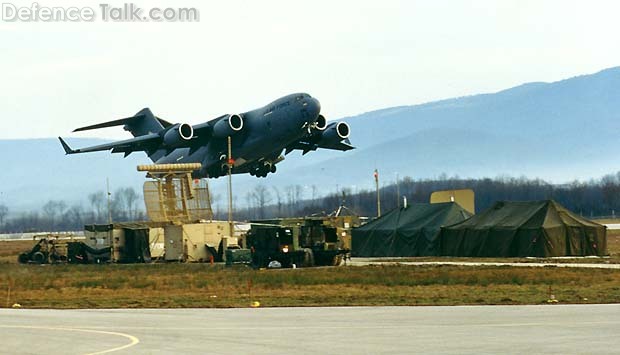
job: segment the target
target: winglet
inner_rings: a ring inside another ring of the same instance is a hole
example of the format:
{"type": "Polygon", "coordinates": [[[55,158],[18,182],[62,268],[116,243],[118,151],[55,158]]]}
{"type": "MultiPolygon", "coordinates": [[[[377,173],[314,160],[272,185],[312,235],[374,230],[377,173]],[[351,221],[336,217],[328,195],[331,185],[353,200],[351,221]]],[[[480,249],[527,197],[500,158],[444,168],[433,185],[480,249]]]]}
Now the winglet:
{"type": "Polygon", "coordinates": [[[58,137],[64,150],[67,155],[71,154],[75,154],[76,152],[75,150],[71,149],[69,145],[60,137],[58,137]]]}

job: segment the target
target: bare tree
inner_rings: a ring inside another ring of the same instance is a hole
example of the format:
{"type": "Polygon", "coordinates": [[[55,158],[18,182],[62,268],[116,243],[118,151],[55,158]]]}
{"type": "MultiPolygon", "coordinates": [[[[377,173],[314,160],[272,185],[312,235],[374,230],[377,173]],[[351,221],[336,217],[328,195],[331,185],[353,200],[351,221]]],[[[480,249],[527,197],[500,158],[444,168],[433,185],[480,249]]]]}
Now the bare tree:
{"type": "Polygon", "coordinates": [[[615,175],[607,175],[602,178],[601,183],[603,202],[606,209],[611,210],[613,209],[613,206],[618,205],[619,200],[620,196],[620,183],[615,175]]]}
{"type": "Polygon", "coordinates": [[[55,205],[55,202],[50,200],[44,206],[43,204],[42,210],[44,214],[47,219],[53,221],[54,218],[57,213],[55,205]]]}
{"type": "Polygon", "coordinates": [[[222,195],[220,194],[212,193],[210,189],[209,191],[210,195],[210,199],[211,205],[215,219],[219,219],[222,217],[220,216],[221,210],[221,206],[220,204],[222,199],[222,195]]]}
{"type": "Polygon", "coordinates": [[[110,205],[110,212],[114,221],[127,221],[127,211],[125,198],[124,193],[124,188],[119,188],[114,191],[111,196],[110,205]]]}
{"type": "Polygon", "coordinates": [[[126,198],[128,205],[130,213],[130,217],[135,220],[137,212],[138,208],[138,202],[140,198],[140,196],[134,188],[130,188],[126,189],[126,198]]]}
{"type": "Polygon", "coordinates": [[[103,191],[99,191],[95,193],[89,194],[88,199],[91,205],[91,207],[95,216],[95,223],[100,223],[104,221],[105,212],[106,208],[106,196],[103,191]]]}
{"type": "Polygon", "coordinates": [[[9,212],[9,208],[5,205],[4,204],[0,204],[0,227],[4,227],[5,223],[5,219],[9,212]]]}
{"type": "Polygon", "coordinates": [[[278,216],[282,216],[282,209],[283,205],[282,196],[279,190],[276,186],[272,186],[272,188],[276,197],[277,209],[277,214],[278,216]]]}
{"type": "Polygon", "coordinates": [[[298,210],[299,208],[299,204],[302,200],[303,198],[303,187],[300,185],[295,185],[294,189],[295,199],[295,210],[298,210]]]}
{"type": "Polygon", "coordinates": [[[254,195],[252,192],[248,191],[247,193],[246,191],[245,197],[247,206],[248,214],[248,218],[250,218],[250,219],[255,217],[254,210],[255,212],[254,203],[254,195]]]}
{"type": "Polygon", "coordinates": [[[64,220],[66,220],[66,224],[69,228],[74,229],[78,229],[82,227],[84,223],[84,211],[81,205],[76,205],[71,206],[66,212],[65,211],[64,220]]]}
{"type": "Polygon", "coordinates": [[[318,190],[317,186],[313,184],[314,185],[311,185],[312,203],[313,207],[316,203],[316,199],[318,196],[318,190]]]}
{"type": "Polygon", "coordinates": [[[271,202],[271,195],[268,189],[264,185],[260,184],[255,187],[255,190],[253,194],[259,214],[259,218],[264,219],[265,217],[265,209],[267,205],[271,202]]]}
{"type": "Polygon", "coordinates": [[[296,196],[295,191],[295,186],[291,185],[287,185],[285,189],[288,213],[289,216],[295,214],[295,211],[297,204],[296,196]]]}
{"type": "Polygon", "coordinates": [[[47,220],[49,229],[52,230],[56,228],[57,222],[56,217],[63,215],[66,209],[66,203],[63,201],[49,200],[42,208],[43,212],[47,220]]]}
{"type": "Polygon", "coordinates": [[[114,203],[116,215],[122,219],[131,220],[135,218],[137,207],[136,209],[136,204],[139,198],[139,196],[135,189],[131,187],[117,189],[115,193],[114,203]]]}

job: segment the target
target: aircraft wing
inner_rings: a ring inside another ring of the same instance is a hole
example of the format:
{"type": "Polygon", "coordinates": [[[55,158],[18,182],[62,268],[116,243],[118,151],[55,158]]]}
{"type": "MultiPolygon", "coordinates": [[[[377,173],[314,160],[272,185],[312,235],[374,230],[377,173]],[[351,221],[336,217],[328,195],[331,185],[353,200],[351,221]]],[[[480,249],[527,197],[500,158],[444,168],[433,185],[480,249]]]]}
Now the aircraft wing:
{"type": "Polygon", "coordinates": [[[207,122],[192,126],[187,125],[173,124],[154,116],[147,107],[134,116],[113,121],[93,125],[76,129],[74,132],[124,125],[132,134],[137,135],[135,138],[103,144],[95,146],[77,149],[72,149],[60,136],[59,139],[66,154],[75,154],[111,150],[112,153],[124,153],[125,157],[136,151],[144,151],[149,154],[161,148],[166,148],[165,143],[166,136],[173,129],[180,133],[181,126],[190,127],[190,131],[192,135],[191,139],[182,136],[185,141],[175,147],[185,147],[190,148],[190,154],[210,140],[215,126],[219,122],[230,116],[228,115],[223,115],[207,122]],[[158,133],[150,133],[155,130],[158,133]],[[144,134],[141,132],[149,132],[144,134]]]}
{"type": "Polygon", "coordinates": [[[321,139],[317,139],[311,135],[304,138],[299,141],[292,144],[287,147],[285,155],[289,153],[294,150],[301,150],[303,155],[311,151],[315,151],[320,148],[322,149],[326,149],[344,151],[355,149],[348,138],[343,139],[339,141],[332,141],[322,142],[321,139]]]}
{"type": "Polygon", "coordinates": [[[114,153],[125,153],[125,157],[135,151],[148,151],[157,149],[161,141],[160,135],[156,133],[146,135],[137,137],[130,139],[108,143],[79,149],[72,149],[60,136],[59,139],[66,154],[74,154],[110,150],[114,153]]]}
{"type": "Polygon", "coordinates": [[[289,145],[286,149],[286,154],[290,153],[293,150],[302,150],[302,154],[306,154],[310,151],[314,151],[320,148],[325,149],[344,151],[355,149],[348,138],[350,130],[348,125],[343,122],[334,122],[326,126],[325,130],[316,130],[312,131],[300,140],[289,145]]]}

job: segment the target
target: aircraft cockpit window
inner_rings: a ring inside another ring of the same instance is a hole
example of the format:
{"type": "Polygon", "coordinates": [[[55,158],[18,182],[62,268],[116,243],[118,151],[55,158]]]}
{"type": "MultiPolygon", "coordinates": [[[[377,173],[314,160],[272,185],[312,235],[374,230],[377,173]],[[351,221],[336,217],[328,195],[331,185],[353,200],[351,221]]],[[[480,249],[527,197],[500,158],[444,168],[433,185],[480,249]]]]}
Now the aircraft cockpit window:
{"type": "Polygon", "coordinates": [[[303,99],[304,97],[304,95],[299,95],[296,97],[296,101],[299,101],[303,99]]]}

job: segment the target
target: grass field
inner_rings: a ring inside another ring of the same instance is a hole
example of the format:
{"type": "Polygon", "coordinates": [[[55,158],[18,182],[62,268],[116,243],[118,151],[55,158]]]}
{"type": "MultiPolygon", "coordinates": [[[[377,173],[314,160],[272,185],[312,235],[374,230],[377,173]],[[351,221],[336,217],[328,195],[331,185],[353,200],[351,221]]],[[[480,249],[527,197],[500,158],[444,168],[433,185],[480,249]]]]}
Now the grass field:
{"type": "MultiPolygon", "coordinates": [[[[620,303],[620,270],[544,268],[430,266],[381,266],[267,270],[254,270],[243,267],[226,268],[220,265],[196,264],[100,265],[16,265],[16,255],[32,246],[32,241],[24,242],[0,242],[0,308],[18,303],[27,308],[111,308],[166,307],[248,307],[252,301],[258,301],[264,306],[428,305],[499,304],[545,304],[552,293],[560,303],[620,303]]],[[[620,258],[620,234],[610,232],[609,239],[610,259],[596,259],[600,262],[620,258]]]]}
{"type": "Polygon", "coordinates": [[[226,268],[220,265],[194,264],[106,265],[31,265],[1,264],[0,269],[0,299],[7,302],[3,306],[19,303],[28,308],[48,307],[59,308],[210,307],[247,307],[253,301],[258,301],[264,306],[319,306],[386,305],[520,304],[544,304],[553,293],[560,303],[620,303],[620,270],[567,269],[550,267],[538,268],[430,266],[426,267],[395,266],[344,267],[272,270],[254,270],[243,267],[226,268]],[[10,299],[8,294],[9,284],[11,288],[10,299]]]}
{"type": "Polygon", "coordinates": [[[17,263],[17,256],[21,253],[31,249],[35,243],[31,240],[20,240],[18,241],[0,241],[0,263],[17,263]]]}
{"type": "Polygon", "coordinates": [[[611,258],[615,260],[620,260],[620,230],[611,230],[607,232],[608,240],[608,251],[610,255],[611,258]]]}

